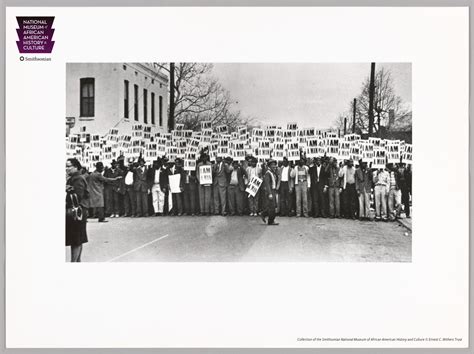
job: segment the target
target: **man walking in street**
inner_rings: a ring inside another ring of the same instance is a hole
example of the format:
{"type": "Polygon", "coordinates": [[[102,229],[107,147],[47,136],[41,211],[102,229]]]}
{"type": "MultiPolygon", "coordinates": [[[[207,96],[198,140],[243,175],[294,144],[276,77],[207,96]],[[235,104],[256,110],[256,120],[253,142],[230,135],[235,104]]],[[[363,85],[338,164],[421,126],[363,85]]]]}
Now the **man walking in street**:
{"type": "Polygon", "coordinates": [[[268,163],[268,168],[264,176],[263,185],[265,200],[265,208],[261,215],[263,222],[266,223],[266,218],[268,215],[268,225],[278,225],[278,223],[275,223],[276,209],[276,205],[275,203],[276,199],[276,195],[277,177],[276,172],[277,162],[274,160],[270,160],[268,163]]]}

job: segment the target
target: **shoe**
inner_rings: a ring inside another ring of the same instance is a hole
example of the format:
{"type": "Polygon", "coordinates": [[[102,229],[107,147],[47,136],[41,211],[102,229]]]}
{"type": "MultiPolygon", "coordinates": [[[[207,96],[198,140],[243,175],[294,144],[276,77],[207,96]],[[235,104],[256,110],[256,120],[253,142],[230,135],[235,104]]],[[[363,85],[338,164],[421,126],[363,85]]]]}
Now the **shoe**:
{"type": "Polygon", "coordinates": [[[266,218],[263,213],[260,215],[263,222],[266,223],[266,218]]]}
{"type": "Polygon", "coordinates": [[[273,223],[268,223],[269,226],[275,226],[279,225],[279,223],[271,222],[273,223]]]}
{"type": "Polygon", "coordinates": [[[109,222],[107,221],[109,220],[101,219],[99,220],[98,221],[98,222],[103,223],[109,222]]]}
{"type": "Polygon", "coordinates": [[[225,212],[221,214],[223,215],[221,216],[225,216],[229,215],[225,212]]]}
{"type": "Polygon", "coordinates": [[[301,215],[296,215],[297,218],[301,217],[301,215]]]}

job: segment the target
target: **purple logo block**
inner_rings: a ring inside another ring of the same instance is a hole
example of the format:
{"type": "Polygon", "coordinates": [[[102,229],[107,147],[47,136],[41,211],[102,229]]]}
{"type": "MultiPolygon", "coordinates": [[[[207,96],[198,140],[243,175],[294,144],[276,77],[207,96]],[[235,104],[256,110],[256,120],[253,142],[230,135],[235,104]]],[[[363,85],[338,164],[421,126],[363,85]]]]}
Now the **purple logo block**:
{"type": "Polygon", "coordinates": [[[53,22],[55,17],[17,17],[17,21],[19,26],[17,30],[19,41],[16,42],[20,53],[51,53],[55,42],[52,39],[54,33],[54,29],[52,28],[53,22]]]}

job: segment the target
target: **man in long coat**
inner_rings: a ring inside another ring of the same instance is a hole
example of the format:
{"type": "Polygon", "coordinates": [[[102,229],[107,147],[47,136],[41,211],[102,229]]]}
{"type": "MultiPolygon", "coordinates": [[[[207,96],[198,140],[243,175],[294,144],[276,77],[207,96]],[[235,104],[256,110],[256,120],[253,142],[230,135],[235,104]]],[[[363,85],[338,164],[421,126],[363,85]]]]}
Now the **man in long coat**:
{"type": "Polygon", "coordinates": [[[104,207],[104,183],[112,183],[121,178],[121,176],[114,178],[108,178],[103,176],[102,173],[104,170],[104,166],[102,162],[97,162],[95,171],[94,171],[88,176],[89,196],[89,207],[94,209],[94,217],[97,217],[99,222],[108,222],[105,220],[104,207]]]}

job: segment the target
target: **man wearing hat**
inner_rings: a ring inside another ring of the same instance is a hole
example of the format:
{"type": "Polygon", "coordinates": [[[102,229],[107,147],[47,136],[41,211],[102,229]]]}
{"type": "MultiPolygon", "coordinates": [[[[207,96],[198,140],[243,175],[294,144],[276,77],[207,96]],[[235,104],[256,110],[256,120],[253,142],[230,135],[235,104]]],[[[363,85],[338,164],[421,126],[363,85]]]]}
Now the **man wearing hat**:
{"type": "MultiPolygon", "coordinates": [[[[252,179],[254,177],[262,179],[262,169],[257,166],[257,159],[251,156],[249,163],[249,165],[246,170],[248,181],[249,184],[252,179]]],[[[256,196],[248,195],[248,202],[249,206],[250,216],[258,216],[259,206],[260,188],[255,195],[256,196]]]]}
{"type": "Polygon", "coordinates": [[[244,179],[247,179],[247,174],[244,168],[240,165],[238,161],[233,161],[231,169],[230,178],[228,189],[229,207],[230,215],[232,216],[236,214],[240,216],[243,214],[243,197],[245,190],[245,184],[244,179]]]}
{"type": "Polygon", "coordinates": [[[292,172],[292,175],[295,179],[296,205],[296,216],[300,218],[303,214],[305,218],[308,217],[308,190],[311,186],[311,182],[309,172],[309,168],[305,164],[304,158],[300,158],[297,167],[296,165],[292,172]]]}
{"type": "Polygon", "coordinates": [[[214,197],[214,211],[215,215],[221,214],[226,217],[226,209],[228,180],[228,176],[230,172],[229,164],[220,157],[216,157],[216,162],[213,166],[213,171],[214,197]]]}
{"type": "Polygon", "coordinates": [[[168,169],[169,173],[169,177],[172,176],[179,175],[179,192],[172,192],[173,215],[181,216],[184,210],[183,205],[183,201],[184,181],[185,175],[184,170],[182,166],[182,161],[180,158],[176,158],[174,165],[172,163],[168,169]]]}
{"type": "Polygon", "coordinates": [[[276,174],[277,162],[271,159],[268,163],[268,168],[265,173],[263,182],[263,186],[265,199],[265,208],[261,215],[263,222],[266,222],[266,218],[268,215],[268,225],[278,225],[278,223],[275,223],[276,207],[276,195],[277,179],[278,179],[276,174]]]}
{"type": "Polygon", "coordinates": [[[165,191],[167,190],[168,180],[168,175],[166,170],[162,166],[162,159],[158,159],[153,162],[152,167],[148,169],[148,174],[149,184],[151,187],[152,201],[153,209],[155,216],[162,215],[164,211],[165,199],[165,191]]]}
{"type": "Polygon", "coordinates": [[[355,175],[355,170],[354,163],[351,158],[342,169],[343,179],[344,201],[345,206],[346,210],[345,213],[345,217],[349,219],[355,219],[356,208],[357,198],[355,175]]]}
{"type": "MultiPolygon", "coordinates": [[[[119,217],[120,210],[119,205],[119,180],[114,182],[105,184],[104,190],[104,194],[105,214],[111,217],[119,217]]],[[[106,168],[104,172],[104,177],[113,179],[117,177],[122,175],[122,171],[117,166],[117,162],[114,160],[112,160],[110,168],[106,168]]]]}
{"type": "Polygon", "coordinates": [[[324,168],[321,163],[321,157],[315,157],[313,165],[309,169],[310,178],[311,182],[311,191],[312,201],[313,217],[326,217],[326,208],[324,196],[324,188],[327,183],[326,178],[326,174],[324,168]]]}
{"type": "Polygon", "coordinates": [[[136,197],[136,216],[141,217],[143,216],[146,217],[148,216],[148,195],[149,187],[147,175],[147,169],[145,165],[145,160],[140,157],[138,161],[139,165],[135,170],[134,177],[134,184],[133,184],[136,197]]]}
{"type": "Polygon", "coordinates": [[[201,154],[200,162],[197,165],[196,176],[199,187],[199,196],[200,214],[205,216],[211,214],[211,196],[212,192],[211,188],[212,188],[211,184],[206,184],[204,180],[201,179],[201,172],[207,170],[205,169],[211,168],[211,164],[209,160],[209,156],[204,150],[201,154]]]}
{"type": "Polygon", "coordinates": [[[288,159],[284,156],[281,168],[277,170],[278,172],[278,176],[277,189],[280,193],[280,216],[290,216],[291,204],[291,196],[294,187],[293,182],[294,181],[291,177],[291,168],[289,165],[288,159]]]}
{"type": "Polygon", "coordinates": [[[108,178],[103,176],[104,166],[102,162],[97,162],[95,171],[91,173],[88,177],[89,198],[90,208],[93,208],[94,210],[95,217],[97,217],[99,222],[108,222],[105,220],[104,207],[104,183],[112,183],[116,181],[122,177],[118,176],[114,178],[108,178]]]}

